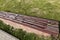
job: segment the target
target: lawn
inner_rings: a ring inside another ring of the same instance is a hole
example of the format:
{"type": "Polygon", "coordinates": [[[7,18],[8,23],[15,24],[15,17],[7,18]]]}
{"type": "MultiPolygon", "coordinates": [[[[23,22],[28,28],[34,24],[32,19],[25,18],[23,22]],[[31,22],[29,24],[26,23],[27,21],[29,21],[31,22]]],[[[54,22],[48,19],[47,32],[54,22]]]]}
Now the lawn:
{"type": "Polygon", "coordinates": [[[8,11],[21,14],[32,16],[46,18],[50,19],[59,20],[60,22],[60,17],[59,19],[60,15],[60,0],[0,0],[0,11],[8,11]]]}

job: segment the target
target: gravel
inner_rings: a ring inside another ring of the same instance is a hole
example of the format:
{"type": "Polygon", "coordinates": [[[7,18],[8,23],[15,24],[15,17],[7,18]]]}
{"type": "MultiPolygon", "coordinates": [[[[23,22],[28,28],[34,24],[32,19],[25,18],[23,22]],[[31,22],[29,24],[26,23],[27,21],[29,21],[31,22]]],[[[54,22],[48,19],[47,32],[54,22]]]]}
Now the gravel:
{"type": "Polygon", "coordinates": [[[20,40],[7,33],[1,30],[0,31],[0,40],[20,40]]]}

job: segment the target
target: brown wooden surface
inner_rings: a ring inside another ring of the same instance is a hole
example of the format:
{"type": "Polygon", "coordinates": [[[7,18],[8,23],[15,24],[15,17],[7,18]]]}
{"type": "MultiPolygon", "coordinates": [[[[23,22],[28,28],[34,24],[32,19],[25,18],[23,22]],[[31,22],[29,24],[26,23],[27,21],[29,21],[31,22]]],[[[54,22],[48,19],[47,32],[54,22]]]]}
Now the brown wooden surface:
{"type": "Polygon", "coordinates": [[[17,15],[19,14],[15,15],[17,14],[7,13],[9,14],[2,12],[0,14],[0,18],[6,19],[20,24],[33,28],[38,30],[44,32],[48,33],[52,35],[58,35],[59,31],[59,25],[58,27],[59,22],[54,20],[50,20],[41,18],[32,17],[23,15],[17,15]]]}

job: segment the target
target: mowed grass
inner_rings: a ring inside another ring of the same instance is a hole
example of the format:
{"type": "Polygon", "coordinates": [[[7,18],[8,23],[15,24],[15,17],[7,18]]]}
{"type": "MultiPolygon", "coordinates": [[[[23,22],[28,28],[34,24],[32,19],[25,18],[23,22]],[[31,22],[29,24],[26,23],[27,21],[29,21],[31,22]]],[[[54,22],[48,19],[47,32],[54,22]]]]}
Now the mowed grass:
{"type": "Polygon", "coordinates": [[[21,14],[32,16],[45,18],[50,19],[59,20],[60,22],[60,0],[0,0],[0,11],[8,11],[21,14]]]}

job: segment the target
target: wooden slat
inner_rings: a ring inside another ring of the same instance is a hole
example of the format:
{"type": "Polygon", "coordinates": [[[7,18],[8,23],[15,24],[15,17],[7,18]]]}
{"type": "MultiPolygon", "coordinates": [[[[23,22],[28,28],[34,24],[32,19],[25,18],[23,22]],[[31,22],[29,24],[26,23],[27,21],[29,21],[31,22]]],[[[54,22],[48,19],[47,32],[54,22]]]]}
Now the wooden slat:
{"type": "Polygon", "coordinates": [[[32,28],[36,29],[40,31],[46,32],[52,35],[57,35],[59,32],[59,25],[58,27],[59,22],[54,20],[50,20],[41,18],[32,17],[23,15],[15,14],[14,14],[10,13],[12,14],[8,13],[9,14],[1,12],[0,15],[0,17],[11,21],[16,22],[20,24],[25,25],[32,28]],[[11,18],[12,15],[14,18],[11,18]]]}

